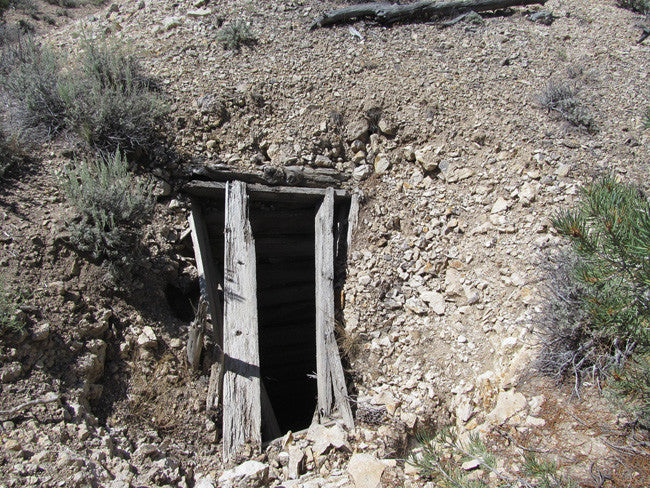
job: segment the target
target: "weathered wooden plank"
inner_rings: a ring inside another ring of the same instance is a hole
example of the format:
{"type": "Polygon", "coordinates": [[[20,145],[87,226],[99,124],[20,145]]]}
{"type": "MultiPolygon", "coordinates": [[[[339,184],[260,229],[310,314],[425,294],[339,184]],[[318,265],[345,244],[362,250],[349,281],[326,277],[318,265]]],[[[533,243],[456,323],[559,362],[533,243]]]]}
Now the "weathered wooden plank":
{"type": "Polygon", "coordinates": [[[259,307],[275,306],[292,303],[303,298],[313,298],[314,294],[314,282],[309,283],[284,286],[266,290],[260,293],[258,303],[259,307]]]}
{"type": "MultiPolygon", "coordinates": [[[[314,252],[313,242],[310,236],[304,237],[280,237],[273,236],[269,237],[264,237],[256,238],[256,248],[257,258],[261,259],[273,257],[290,258],[295,258],[299,259],[312,257],[314,252]]],[[[213,241],[212,250],[214,254],[222,250],[221,243],[213,241]]]]}
{"type": "Polygon", "coordinates": [[[356,192],[351,195],[350,207],[348,215],[347,244],[347,248],[349,252],[349,248],[350,249],[354,232],[358,224],[359,210],[360,207],[359,202],[359,196],[356,192]]]}
{"type": "Polygon", "coordinates": [[[202,295],[199,300],[195,318],[190,325],[189,329],[187,345],[187,358],[191,369],[196,370],[198,369],[201,353],[203,346],[204,334],[206,327],[208,302],[204,296],[202,295]]]}
{"type": "Polygon", "coordinates": [[[328,191],[316,215],[315,222],[315,278],[316,318],[316,348],[318,407],[319,417],[331,417],[333,405],[333,395],[330,366],[327,343],[328,336],[327,331],[329,322],[334,320],[334,292],[333,288],[334,266],[334,254],[333,231],[334,207],[332,193],[328,191]]]}
{"type": "Polygon", "coordinates": [[[354,428],[353,418],[347,395],[344,373],[335,336],[335,308],[333,283],[334,275],[334,237],[333,233],[334,219],[334,190],[329,188],[317,213],[315,223],[315,232],[316,266],[315,270],[316,284],[316,332],[318,408],[321,417],[331,416],[332,408],[332,392],[341,417],[348,428],[354,428]]]}
{"type": "MultiPolygon", "coordinates": [[[[320,188],[287,187],[283,186],[273,187],[257,184],[249,184],[247,188],[248,195],[257,201],[280,202],[286,203],[297,202],[317,202],[321,200],[326,193],[326,189],[320,188]]],[[[222,198],[225,193],[227,183],[222,182],[200,181],[189,181],[183,188],[183,191],[194,196],[217,199],[222,198]]],[[[344,190],[333,190],[335,199],[349,199],[349,193],[344,190]]]]}
{"type": "MultiPolygon", "coordinates": [[[[250,211],[251,226],[256,239],[263,235],[278,235],[313,234],[314,211],[310,203],[310,208],[290,209],[264,210],[250,211]]],[[[223,228],[224,220],[224,216],[223,212],[215,211],[204,211],[204,215],[207,225],[217,229],[223,228]]]]}
{"type": "Polygon", "coordinates": [[[221,282],[221,273],[218,272],[215,267],[207,230],[203,217],[201,203],[194,197],[191,201],[191,210],[189,218],[189,222],[192,240],[199,279],[199,283],[201,294],[206,297],[208,302],[212,325],[212,334],[214,342],[221,348],[223,343],[223,318],[222,309],[217,290],[217,284],[221,282]]]}
{"type": "Polygon", "coordinates": [[[217,410],[221,401],[223,390],[224,362],[222,354],[222,360],[216,362],[211,365],[208,389],[206,400],[206,412],[217,410]]]}
{"type": "Polygon", "coordinates": [[[272,185],[298,185],[312,187],[338,186],[341,182],[349,179],[349,175],[343,174],[332,168],[313,168],[301,166],[293,166],[277,167],[268,165],[263,167],[262,173],[247,173],[233,170],[230,166],[216,164],[202,164],[201,166],[193,168],[192,172],[195,177],[223,182],[238,180],[248,183],[258,183],[272,185]]]}
{"type": "Polygon", "coordinates": [[[228,461],[235,455],[239,447],[246,443],[250,443],[256,448],[261,447],[261,395],[259,359],[255,245],[248,217],[248,198],[246,194],[246,184],[241,182],[230,182],[226,189],[226,220],[224,234],[226,244],[224,255],[224,351],[225,357],[223,427],[223,458],[228,461]]]}

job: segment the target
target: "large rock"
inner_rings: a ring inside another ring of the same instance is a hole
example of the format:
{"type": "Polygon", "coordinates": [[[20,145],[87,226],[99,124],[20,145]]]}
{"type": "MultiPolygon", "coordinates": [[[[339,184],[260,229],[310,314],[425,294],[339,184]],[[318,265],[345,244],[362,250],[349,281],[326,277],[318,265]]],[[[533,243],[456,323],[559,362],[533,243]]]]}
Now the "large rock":
{"type": "Polygon", "coordinates": [[[377,155],[374,162],[375,173],[380,175],[387,173],[391,165],[390,157],[386,154],[380,153],[382,154],[377,155]]]}
{"type": "Polygon", "coordinates": [[[346,138],[348,142],[352,142],[356,140],[360,140],[363,141],[367,140],[369,132],[369,123],[365,118],[361,118],[354,121],[349,124],[346,128],[346,138]]]}
{"type": "Polygon", "coordinates": [[[438,315],[444,315],[446,307],[445,300],[443,295],[435,291],[426,291],[421,293],[420,298],[429,305],[430,308],[438,315]]]}
{"type": "Polygon", "coordinates": [[[157,338],[153,329],[149,326],[145,326],[142,331],[142,333],[138,336],[137,341],[138,346],[142,348],[155,348],[157,345],[157,338]]]}
{"type": "Polygon", "coordinates": [[[307,439],[314,442],[313,449],[316,454],[320,455],[326,453],[331,449],[340,450],[351,450],[347,440],[347,435],[343,429],[338,425],[328,428],[320,424],[313,423],[310,427],[307,434],[307,439]]]}
{"type": "Polygon", "coordinates": [[[440,160],[439,155],[442,151],[442,147],[436,147],[432,145],[428,145],[414,152],[415,160],[421,165],[422,169],[426,172],[431,172],[435,171],[438,167],[440,160]]]}
{"type": "Polygon", "coordinates": [[[251,460],[245,462],[238,466],[230,470],[223,472],[218,481],[219,488],[256,488],[266,486],[268,482],[269,466],[258,461],[251,460]]]}
{"type": "Polygon", "coordinates": [[[348,471],[356,488],[379,488],[381,485],[381,478],[386,466],[372,455],[360,453],[355,453],[351,458],[348,467],[348,471]]]}
{"type": "Polygon", "coordinates": [[[508,421],[512,417],[523,410],[527,407],[527,401],[524,395],[513,390],[501,392],[498,397],[496,406],[488,416],[491,421],[497,424],[502,424],[508,421]]]}

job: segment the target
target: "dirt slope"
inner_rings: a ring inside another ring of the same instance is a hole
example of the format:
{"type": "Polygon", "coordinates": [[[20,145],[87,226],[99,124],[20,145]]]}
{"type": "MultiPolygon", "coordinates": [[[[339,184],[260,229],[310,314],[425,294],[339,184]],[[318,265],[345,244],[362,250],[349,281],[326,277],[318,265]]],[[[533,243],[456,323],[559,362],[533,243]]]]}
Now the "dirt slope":
{"type": "MultiPolygon", "coordinates": [[[[558,459],[585,486],[618,486],[646,486],[643,456],[620,428],[627,422],[591,391],[580,401],[541,380],[519,381],[535,353],[534,317],[542,289],[538,264],[560,242],[548,224],[553,213],[574,201],[580,186],[594,174],[609,172],[646,185],[650,151],[650,131],[643,129],[642,115],[650,103],[647,44],[636,44],[641,16],[616,7],[614,0],[548,1],[545,6],[557,18],[548,26],[528,19],[537,8],[519,9],[442,29],[430,23],[387,27],[363,24],[308,31],[312,18],[343,3],[313,0],[274,2],[237,1],[207,2],[148,0],[141,2],[118,1],[48,33],[45,41],[74,55],[83,37],[124,43],[159,80],[173,112],[166,131],[182,161],[198,164],[220,162],[242,169],[257,170],[264,164],[331,166],[351,176],[346,186],[363,194],[361,217],[349,258],[342,329],[357,401],[362,426],[348,437],[352,449],[386,458],[403,458],[407,434],[435,420],[455,424],[466,432],[506,432],[493,445],[518,456],[525,442],[558,459]],[[576,127],[539,104],[550,83],[572,86],[597,130],[576,127]],[[237,53],[224,49],[216,37],[220,29],[237,21],[247,22],[258,43],[237,53]]],[[[1,261],[11,286],[27,288],[24,311],[30,324],[28,336],[7,338],[0,344],[3,376],[0,397],[7,408],[51,391],[62,394],[62,401],[35,407],[1,427],[0,486],[191,486],[200,476],[220,473],[217,420],[203,414],[207,376],[190,374],[183,362],[183,342],[192,312],[176,305],[192,292],[196,277],[190,246],[180,236],[187,226],[187,197],[163,191],[156,219],[144,238],[151,253],[151,268],[133,294],[106,293],[97,267],[75,256],[58,239],[71,215],[58,188],[56,173],[67,160],[68,142],[60,141],[44,148],[24,172],[12,171],[2,185],[1,261]],[[147,343],[145,327],[151,327],[156,339],[147,343]]],[[[341,487],[347,483],[346,454],[338,453],[322,464],[315,462],[300,483],[341,487]]],[[[423,486],[425,482],[401,463],[389,468],[397,486],[423,486]]],[[[177,161],[160,160],[155,175],[168,182],[183,169],[177,161]]],[[[281,462],[271,458],[272,473],[283,481],[281,462]]]]}

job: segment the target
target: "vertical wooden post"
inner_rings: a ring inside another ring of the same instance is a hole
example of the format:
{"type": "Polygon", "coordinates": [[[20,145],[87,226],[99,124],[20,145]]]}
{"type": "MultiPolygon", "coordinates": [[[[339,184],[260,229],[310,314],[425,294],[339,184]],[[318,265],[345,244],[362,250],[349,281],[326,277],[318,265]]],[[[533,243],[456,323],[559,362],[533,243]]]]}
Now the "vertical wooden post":
{"type": "Polygon", "coordinates": [[[258,318],[257,311],[256,260],[255,245],[248,216],[248,200],[245,182],[228,182],[226,189],[224,243],[224,367],[223,456],[225,460],[230,460],[240,446],[247,442],[256,447],[261,447],[261,422],[258,318]]]}
{"type": "Polygon", "coordinates": [[[331,416],[333,397],[345,424],[350,428],[354,427],[353,417],[347,396],[347,391],[342,364],[340,358],[335,336],[335,308],[333,283],[334,275],[334,192],[333,188],[328,188],[323,201],[316,215],[315,224],[315,274],[316,296],[316,334],[318,406],[319,416],[331,416]]]}
{"type": "Polygon", "coordinates": [[[319,416],[329,417],[332,411],[333,401],[331,374],[327,348],[327,328],[329,321],[334,321],[334,292],[333,288],[334,268],[334,256],[333,217],[334,211],[333,200],[327,193],[315,217],[315,270],[316,326],[317,384],[319,416]]]}

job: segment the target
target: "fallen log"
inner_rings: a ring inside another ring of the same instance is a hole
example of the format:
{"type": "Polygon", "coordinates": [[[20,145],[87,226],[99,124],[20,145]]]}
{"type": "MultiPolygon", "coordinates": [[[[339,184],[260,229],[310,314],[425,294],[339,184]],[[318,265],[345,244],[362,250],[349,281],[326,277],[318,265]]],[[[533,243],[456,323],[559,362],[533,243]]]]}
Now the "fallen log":
{"type": "Polygon", "coordinates": [[[311,24],[310,29],[352,22],[362,19],[373,20],[381,24],[387,25],[398,23],[429,20],[439,17],[444,17],[469,11],[479,12],[502,9],[511,7],[538,4],[544,5],[547,0],[460,0],[440,2],[427,0],[409,4],[393,4],[382,2],[360,4],[342,8],[321,15],[311,24]]]}

